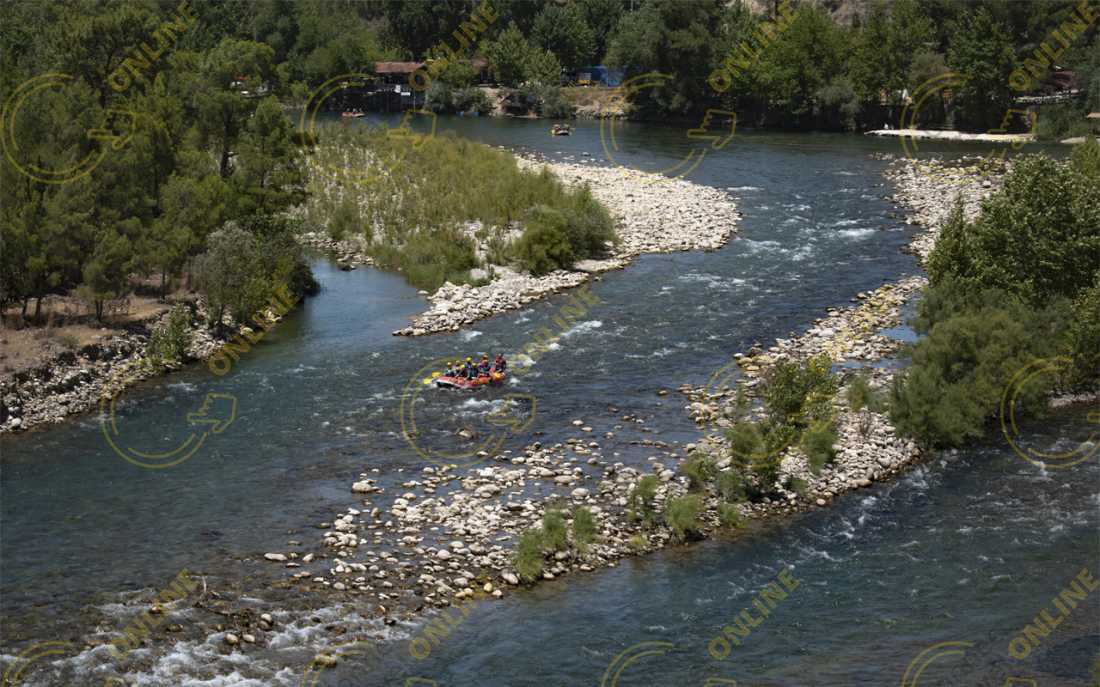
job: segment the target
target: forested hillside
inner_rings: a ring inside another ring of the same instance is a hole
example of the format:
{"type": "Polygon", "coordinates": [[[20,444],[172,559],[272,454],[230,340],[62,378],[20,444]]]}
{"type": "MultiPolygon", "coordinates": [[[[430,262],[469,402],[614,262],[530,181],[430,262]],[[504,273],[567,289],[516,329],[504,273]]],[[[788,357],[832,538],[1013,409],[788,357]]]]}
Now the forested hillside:
{"type": "Polygon", "coordinates": [[[629,77],[658,70],[673,77],[632,96],[639,117],[693,116],[711,106],[737,111],[739,124],[836,129],[878,126],[895,119],[899,107],[929,79],[948,71],[959,74],[947,107],[925,107],[919,124],[988,130],[1002,125],[1015,96],[1049,90],[1053,73],[1071,73],[1077,97],[1043,109],[1039,130],[1059,133],[1083,126],[1088,108],[1100,109],[1100,63],[1094,5],[1067,0],[1038,3],[948,0],[877,2],[866,4],[652,0],[569,0],[565,2],[446,0],[272,0],[182,3],[153,0],[72,0],[63,2],[8,2],[0,10],[6,27],[0,39],[0,90],[4,92],[5,163],[0,174],[0,224],[5,248],[0,276],[0,305],[31,305],[41,296],[77,289],[96,304],[125,292],[133,275],[154,278],[166,292],[173,277],[188,280],[212,233],[231,221],[253,234],[262,253],[280,252],[278,274],[233,275],[241,282],[307,281],[282,213],[305,199],[306,181],[293,126],[283,108],[302,104],[313,89],[336,75],[373,69],[380,60],[447,61],[429,80],[428,99],[442,110],[484,109],[483,96],[470,93],[478,76],[465,60],[484,56],[492,83],[519,88],[520,97],[544,115],[567,115],[570,109],[557,87],[580,67],[602,62],[629,77]],[[468,29],[476,11],[481,29],[468,29]]]}

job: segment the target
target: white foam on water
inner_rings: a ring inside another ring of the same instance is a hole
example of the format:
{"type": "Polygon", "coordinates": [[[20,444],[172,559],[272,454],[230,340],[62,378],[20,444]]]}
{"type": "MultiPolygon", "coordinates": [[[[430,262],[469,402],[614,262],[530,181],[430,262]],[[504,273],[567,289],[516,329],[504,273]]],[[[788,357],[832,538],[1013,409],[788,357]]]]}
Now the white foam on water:
{"type": "Polygon", "coordinates": [[[844,237],[859,239],[875,233],[874,228],[862,228],[858,229],[853,229],[842,230],[836,233],[844,237]]]}
{"type": "MultiPolygon", "coordinates": [[[[567,331],[561,334],[561,338],[568,338],[576,334],[583,333],[602,328],[604,322],[597,320],[579,322],[567,331]]],[[[552,346],[554,346],[554,344],[551,344],[551,350],[558,350],[552,346]]]]}
{"type": "Polygon", "coordinates": [[[461,333],[460,336],[463,341],[470,341],[482,335],[482,332],[477,330],[469,330],[461,333]]]}
{"type": "Polygon", "coordinates": [[[811,257],[814,253],[814,246],[810,243],[806,243],[793,253],[791,257],[792,261],[799,262],[803,261],[811,257]]]}
{"type": "Polygon", "coordinates": [[[864,220],[860,219],[842,219],[844,220],[839,220],[830,225],[836,227],[847,226],[852,226],[860,223],[864,220]]]}
{"type": "Polygon", "coordinates": [[[478,409],[490,408],[500,403],[500,401],[496,400],[473,398],[469,398],[459,405],[460,407],[478,409]]]}
{"type": "Polygon", "coordinates": [[[760,187],[750,186],[739,186],[735,187],[727,187],[726,190],[731,191],[757,191],[764,190],[760,187]]]}
{"type": "Polygon", "coordinates": [[[178,381],[169,383],[165,386],[174,391],[193,392],[197,390],[197,385],[188,382],[178,381]]]}

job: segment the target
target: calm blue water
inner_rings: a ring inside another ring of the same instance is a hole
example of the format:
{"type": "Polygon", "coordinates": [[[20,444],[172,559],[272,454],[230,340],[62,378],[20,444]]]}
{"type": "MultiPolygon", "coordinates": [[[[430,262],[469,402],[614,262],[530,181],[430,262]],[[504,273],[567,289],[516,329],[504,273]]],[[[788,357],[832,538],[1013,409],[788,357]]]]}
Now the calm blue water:
{"type": "MultiPolygon", "coordinates": [[[[1098,645],[1096,593],[1025,662],[1008,661],[1005,645],[1085,565],[1098,577],[1096,465],[1043,474],[998,443],[935,461],[902,481],[847,496],[833,509],[800,517],[793,526],[666,552],[479,606],[425,662],[410,659],[406,641],[417,627],[377,628],[369,650],[324,673],[319,684],[392,685],[417,676],[446,685],[597,685],[614,656],[640,642],[672,642],[622,670],[619,685],[694,685],[718,677],[755,685],[899,684],[908,662],[933,643],[953,640],[975,641],[964,657],[938,660],[918,684],[1004,684],[1000,673],[1042,677],[1040,684],[1081,684],[1098,645]],[[803,584],[725,662],[709,659],[705,645],[786,565],[803,584]]],[[[398,407],[403,388],[432,359],[485,351],[516,352],[558,312],[565,295],[479,323],[465,332],[415,339],[392,337],[425,303],[400,277],[366,269],[340,273],[322,261],[314,266],[323,288],[220,379],[201,367],[149,383],[124,398],[117,423],[131,445],[149,450],[173,446],[192,432],[185,419],[212,392],[237,396],[237,419],[190,460],[167,470],[146,470],[124,461],[108,447],[93,414],[42,432],[2,439],[0,557],[3,651],[11,655],[36,640],[86,638],[96,623],[105,632],[126,624],[115,604],[137,589],[159,590],[183,567],[255,600],[256,608],[279,609],[290,603],[265,588],[277,571],[257,558],[294,540],[316,542],[315,524],[357,503],[348,489],[359,473],[376,469],[381,485],[398,485],[426,463],[402,438],[398,407]]],[[[506,448],[573,437],[572,419],[581,418],[601,435],[630,412],[647,422],[602,442],[605,455],[639,465],[654,453],[631,440],[689,441],[698,436],[678,394],[655,392],[705,380],[735,352],[806,327],[828,307],[843,306],[857,293],[918,271],[913,258],[900,252],[913,230],[893,219],[876,152],[899,152],[897,142],[834,135],[806,136],[748,133],[703,161],[690,178],[730,191],[743,214],[736,239],[719,252],[644,256],[624,271],[607,273],[591,289],[600,302],[507,393],[537,395],[537,415],[525,434],[507,438],[506,448]]],[[[315,622],[287,617],[284,630],[240,661],[221,655],[217,639],[160,640],[126,678],[147,685],[298,685],[314,652],[333,641],[315,622]]],[[[598,123],[581,122],[571,138],[550,138],[545,122],[450,118],[444,126],[483,141],[564,156],[602,158],[598,123]]],[[[458,425],[483,429],[492,406],[479,396],[429,395],[422,408],[425,446],[448,446],[458,425]]],[[[630,124],[619,131],[620,159],[651,170],[673,164],[693,146],[682,130],[630,124]]],[[[88,677],[108,660],[89,651],[34,684],[102,684],[88,677]]],[[[1029,430],[1041,445],[1073,440],[1084,416],[1070,411],[1029,430]]],[[[355,608],[317,610],[319,621],[350,623],[355,608]]]]}

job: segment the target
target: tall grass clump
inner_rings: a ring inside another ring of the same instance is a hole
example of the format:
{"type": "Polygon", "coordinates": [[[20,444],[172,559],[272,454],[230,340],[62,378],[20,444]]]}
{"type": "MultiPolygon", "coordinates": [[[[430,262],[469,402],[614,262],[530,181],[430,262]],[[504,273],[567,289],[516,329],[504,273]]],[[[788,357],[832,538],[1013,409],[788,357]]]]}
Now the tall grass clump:
{"type": "Polygon", "coordinates": [[[477,238],[488,245],[492,258],[516,262],[523,268],[540,273],[572,264],[574,260],[597,255],[616,239],[611,217],[586,189],[568,189],[547,169],[521,170],[512,154],[448,134],[431,136],[404,128],[385,131],[357,125],[337,124],[319,128],[318,141],[306,158],[310,172],[304,218],[312,228],[327,230],[335,239],[361,235],[368,243],[368,250],[383,268],[399,271],[414,285],[431,290],[446,281],[465,282],[471,268],[480,266],[472,237],[478,224],[477,238]]]}
{"type": "Polygon", "coordinates": [[[688,478],[689,482],[689,491],[697,492],[703,490],[708,482],[714,479],[717,473],[716,461],[711,457],[697,452],[683,464],[681,469],[688,478]]]}
{"type": "Polygon", "coordinates": [[[522,581],[529,583],[535,581],[542,575],[544,565],[543,548],[543,533],[539,528],[535,527],[526,530],[521,534],[514,555],[513,565],[522,581]]]}
{"type": "Polygon", "coordinates": [[[581,506],[573,514],[573,522],[572,529],[574,542],[579,552],[585,553],[590,545],[594,542],[598,531],[598,527],[594,516],[590,510],[581,506]]]}
{"type": "Polygon", "coordinates": [[[557,510],[547,510],[543,517],[542,524],[542,544],[552,551],[556,551],[565,550],[568,546],[567,529],[564,517],[561,511],[557,510]]]}
{"type": "Polygon", "coordinates": [[[665,519],[672,532],[675,541],[684,541],[689,537],[701,533],[702,526],[699,517],[703,507],[702,496],[695,494],[691,494],[682,497],[669,499],[665,508],[665,519]]]}
{"type": "Polygon", "coordinates": [[[654,503],[659,479],[654,475],[647,475],[640,478],[628,498],[628,517],[634,521],[641,521],[647,528],[656,525],[656,509],[654,503]]]}

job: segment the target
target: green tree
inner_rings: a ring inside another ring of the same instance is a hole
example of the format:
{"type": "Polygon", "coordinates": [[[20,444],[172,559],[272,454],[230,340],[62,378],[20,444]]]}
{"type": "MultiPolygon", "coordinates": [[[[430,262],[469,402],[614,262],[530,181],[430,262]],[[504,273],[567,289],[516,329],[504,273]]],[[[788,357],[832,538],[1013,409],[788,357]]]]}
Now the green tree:
{"type": "Polygon", "coordinates": [[[602,61],[607,51],[609,38],[624,12],[624,0],[576,0],[576,4],[583,13],[585,22],[592,32],[593,50],[592,54],[595,61],[602,61]]]}
{"type": "Polygon", "coordinates": [[[130,240],[113,228],[106,228],[97,235],[94,252],[83,268],[83,282],[78,290],[79,295],[86,300],[93,303],[97,320],[102,320],[104,301],[120,298],[128,291],[128,282],[133,256],[130,240]]]}
{"type": "Polygon", "coordinates": [[[1012,44],[1003,26],[997,22],[986,8],[979,7],[963,14],[953,35],[947,55],[947,62],[950,68],[960,74],[961,82],[957,89],[955,101],[960,115],[955,125],[982,129],[998,128],[1012,101],[1008,78],[1015,64],[1012,44]]]}
{"type": "Polygon", "coordinates": [[[200,290],[206,298],[209,326],[216,329],[222,328],[224,315],[228,313],[238,322],[243,322],[265,303],[272,290],[260,268],[261,258],[260,247],[254,235],[233,223],[227,223],[225,227],[211,233],[207,240],[207,250],[197,259],[198,282],[200,290]]]}
{"type": "Polygon", "coordinates": [[[584,10],[576,2],[564,6],[556,4],[547,4],[536,17],[530,33],[532,43],[552,53],[566,69],[572,70],[590,63],[595,53],[595,38],[592,30],[587,22],[584,10]]]}
{"type": "Polygon", "coordinates": [[[787,28],[776,34],[773,43],[763,51],[759,60],[760,86],[770,105],[799,119],[813,113],[816,94],[829,83],[833,76],[845,70],[845,44],[843,31],[817,6],[801,6],[796,11],[787,28]]]}
{"type": "Polygon", "coordinates": [[[485,53],[490,63],[495,80],[503,85],[513,87],[517,86],[527,79],[527,71],[529,63],[531,48],[527,41],[516,25],[512,23],[493,40],[485,43],[485,53]]]}
{"type": "Polygon", "coordinates": [[[624,14],[610,40],[606,61],[610,66],[622,69],[629,76],[655,71],[673,77],[652,88],[637,91],[634,102],[644,116],[674,114],[683,115],[700,108],[711,97],[706,81],[715,60],[712,28],[719,25],[726,4],[718,0],[705,0],[687,3],[676,0],[650,0],[637,11],[624,14]]]}
{"type": "Polygon", "coordinates": [[[1091,176],[1080,172],[1072,165],[1063,165],[1045,156],[1025,156],[1018,158],[1005,179],[1003,190],[985,202],[981,215],[973,222],[966,222],[960,210],[956,210],[945,224],[927,266],[933,284],[954,279],[962,291],[969,294],[996,288],[1017,295],[1034,304],[1043,303],[1056,296],[1072,298],[1092,284],[1100,251],[1100,175],[1091,176]]]}
{"type": "Polygon", "coordinates": [[[905,88],[912,92],[921,82],[910,82],[911,69],[916,57],[933,46],[934,34],[932,23],[916,0],[897,0],[888,4],[882,0],[877,0],[871,7],[866,19],[852,40],[851,75],[857,91],[863,100],[877,102],[880,93],[885,93],[888,103],[897,105],[905,88]]]}

